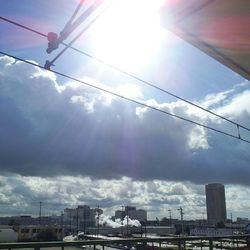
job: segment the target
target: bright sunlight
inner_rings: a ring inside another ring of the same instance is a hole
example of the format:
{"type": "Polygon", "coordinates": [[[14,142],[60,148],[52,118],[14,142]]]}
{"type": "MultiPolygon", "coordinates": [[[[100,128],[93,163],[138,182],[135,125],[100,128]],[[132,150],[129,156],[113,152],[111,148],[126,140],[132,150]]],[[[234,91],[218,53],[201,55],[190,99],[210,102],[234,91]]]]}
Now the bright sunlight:
{"type": "Polygon", "coordinates": [[[97,56],[108,62],[127,69],[131,69],[131,70],[140,68],[146,65],[150,60],[159,47],[159,43],[163,34],[163,30],[160,26],[158,11],[163,1],[161,0],[113,0],[112,5],[110,8],[93,27],[91,32],[93,49],[94,49],[97,56]]]}

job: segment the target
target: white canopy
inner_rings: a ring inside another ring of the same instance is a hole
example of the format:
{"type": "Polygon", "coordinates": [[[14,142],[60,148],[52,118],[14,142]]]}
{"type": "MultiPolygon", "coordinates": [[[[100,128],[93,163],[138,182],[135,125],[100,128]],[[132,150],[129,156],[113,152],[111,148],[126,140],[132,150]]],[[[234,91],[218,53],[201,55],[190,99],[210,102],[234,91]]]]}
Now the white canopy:
{"type": "Polygon", "coordinates": [[[250,0],[166,0],[161,12],[163,26],[170,30],[186,41],[192,44],[207,54],[233,70],[250,81],[250,0]]]}

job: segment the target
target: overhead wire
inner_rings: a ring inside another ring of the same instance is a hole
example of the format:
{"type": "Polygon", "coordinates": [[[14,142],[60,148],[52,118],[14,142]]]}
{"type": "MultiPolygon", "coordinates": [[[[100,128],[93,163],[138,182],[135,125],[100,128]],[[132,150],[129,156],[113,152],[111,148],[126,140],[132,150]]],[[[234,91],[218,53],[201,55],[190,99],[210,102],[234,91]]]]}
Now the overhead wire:
{"type": "MultiPolygon", "coordinates": [[[[49,54],[56,50],[63,41],[68,38],[69,35],[80,25],[98,8],[98,6],[102,4],[104,0],[95,0],[95,2],[88,7],[78,18],[75,18],[77,14],[82,6],[84,2],[85,1],[81,1],[68,22],[66,24],[63,29],[58,36],[58,34],[54,32],[49,32],[47,36],[48,42],[48,47],[46,51],[49,54]]],[[[46,62],[47,65],[49,65],[49,62],[46,62]]]]}
{"type": "Polygon", "coordinates": [[[55,62],[59,57],[69,49],[72,45],[74,43],[85,33],[87,29],[95,23],[100,17],[110,6],[111,5],[108,5],[97,14],[99,15],[97,15],[82,29],[70,43],[66,45],[64,49],[56,55],[52,61],[46,61],[45,67],[49,69],[55,62]]]}
{"type": "MultiPolygon", "coordinates": [[[[171,92],[151,83],[151,82],[145,80],[116,66],[106,62],[103,60],[99,58],[81,50],[71,46],[63,42],[62,43],[63,45],[71,49],[88,57],[98,62],[115,70],[136,80],[144,84],[162,92],[166,94],[182,101],[186,103],[204,111],[219,118],[228,122],[236,126],[238,130],[238,132],[240,128],[245,130],[250,131],[250,128],[247,127],[231,120],[214,112],[203,107],[190,101],[171,92]]],[[[0,19],[7,22],[29,31],[35,33],[44,37],[47,37],[47,35],[37,31],[33,29],[18,23],[6,18],[0,16],[0,19]]]]}
{"type": "Polygon", "coordinates": [[[35,63],[10,54],[2,51],[0,51],[0,54],[10,57],[14,59],[25,63],[48,71],[65,78],[78,82],[87,86],[90,87],[94,88],[100,91],[105,92],[112,95],[131,102],[150,109],[170,116],[190,123],[213,131],[222,134],[226,136],[231,137],[250,144],[250,141],[247,140],[229,133],[212,127],[192,120],[169,112],[152,106],[148,104],[142,102],[125,96],[106,89],[96,86],[84,81],[64,73],[50,69],[46,69],[45,67],[35,63]]]}
{"type": "MultiPolygon", "coordinates": [[[[61,41],[66,39],[69,34],[71,33],[81,24],[90,16],[93,11],[95,11],[98,6],[102,4],[104,0],[95,0],[95,2],[85,11],[74,21],[72,20],[71,24],[70,21],[67,23],[64,29],[61,33],[62,33],[63,39],[61,39],[61,41]]],[[[80,7],[82,6],[83,2],[81,2],[79,6],[80,7]]],[[[80,8],[78,8],[76,13],[78,12],[80,8]]]]}
{"type": "Polygon", "coordinates": [[[78,5],[71,17],[69,21],[67,22],[66,27],[68,24],[72,24],[72,23],[80,9],[81,9],[82,6],[85,1],[86,0],[80,0],[78,5]]]}

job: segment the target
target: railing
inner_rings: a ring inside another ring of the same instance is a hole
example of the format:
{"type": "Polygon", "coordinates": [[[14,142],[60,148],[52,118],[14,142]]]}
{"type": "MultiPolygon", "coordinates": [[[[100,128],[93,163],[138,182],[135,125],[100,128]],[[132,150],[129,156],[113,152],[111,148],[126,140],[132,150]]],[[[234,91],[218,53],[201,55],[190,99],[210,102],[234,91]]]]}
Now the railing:
{"type": "Polygon", "coordinates": [[[187,249],[187,243],[191,243],[194,244],[201,249],[207,246],[210,250],[214,248],[225,249],[247,249],[238,245],[244,243],[244,247],[248,245],[247,243],[250,238],[250,235],[232,235],[230,236],[220,236],[208,237],[204,236],[176,237],[145,238],[128,238],[124,239],[96,240],[88,240],[68,242],[59,241],[55,242],[33,242],[11,243],[0,243],[0,249],[9,249],[7,250],[16,249],[28,249],[26,248],[37,250],[54,247],[63,249],[66,247],[75,246],[73,247],[91,246],[96,250],[96,246],[100,246],[104,249],[108,245],[117,245],[132,246],[136,244],[140,244],[146,247],[139,249],[146,249],[147,244],[151,244],[147,247],[151,247],[151,249],[162,249],[164,244],[170,243],[178,246],[178,249],[187,249]],[[224,247],[223,243],[230,243],[232,247],[224,247]]]}

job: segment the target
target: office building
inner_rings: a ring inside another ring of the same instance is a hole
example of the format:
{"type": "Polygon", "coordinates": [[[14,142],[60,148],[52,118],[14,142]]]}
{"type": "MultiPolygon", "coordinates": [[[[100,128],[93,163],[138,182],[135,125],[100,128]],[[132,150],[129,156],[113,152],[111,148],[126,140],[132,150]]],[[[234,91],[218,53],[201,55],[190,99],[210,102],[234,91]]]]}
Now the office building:
{"type": "Polygon", "coordinates": [[[103,210],[99,208],[90,208],[90,206],[84,205],[79,205],[78,207],[74,208],[68,208],[64,209],[64,222],[65,226],[71,228],[69,229],[81,230],[85,232],[86,228],[93,226],[96,226],[96,220],[99,213],[100,216],[103,212],[103,210]]]}
{"type": "Polygon", "coordinates": [[[205,186],[206,196],[207,217],[208,223],[216,225],[217,223],[221,222],[225,223],[226,221],[226,207],[225,194],[225,190],[224,185],[217,183],[211,183],[213,184],[208,184],[205,186]]]}
{"type": "Polygon", "coordinates": [[[115,211],[115,219],[124,219],[124,217],[128,215],[130,219],[135,220],[139,220],[137,221],[143,222],[147,221],[147,211],[140,209],[136,209],[136,207],[130,206],[125,206],[125,209],[123,210],[119,210],[115,211]]]}

